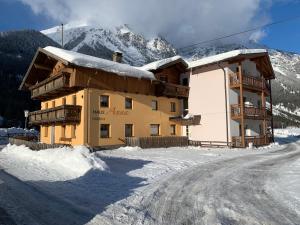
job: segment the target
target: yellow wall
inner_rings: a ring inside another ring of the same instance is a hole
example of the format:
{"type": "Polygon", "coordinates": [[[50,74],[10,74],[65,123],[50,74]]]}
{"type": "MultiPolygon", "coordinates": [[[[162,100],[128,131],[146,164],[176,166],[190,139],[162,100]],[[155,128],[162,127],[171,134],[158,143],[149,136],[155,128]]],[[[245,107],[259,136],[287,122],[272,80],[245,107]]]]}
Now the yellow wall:
{"type": "MultiPolygon", "coordinates": [[[[72,142],[64,142],[60,141],[62,126],[55,126],[55,143],[62,143],[75,145],[86,144],[94,147],[100,146],[124,144],[123,140],[125,139],[125,124],[133,124],[133,135],[136,137],[145,137],[150,136],[150,124],[160,124],[160,136],[171,136],[170,129],[170,124],[176,124],[169,121],[169,117],[181,115],[181,109],[180,100],[173,98],[159,97],[117,92],[94,89],[86,89],[76,93],[77,99],[77,105],[82,105],[81,116],[81,122],[77,125],[76,134],[76,138],[72,138],[72,142]],[[110,138],[100,138],[100,124],[110,124],[110,138]],[[108,95],[110,99],[110,103],[109,108],[100,108],[100,95],[108,95]],[[125,109],[125,96],[133,99],[133,110],[125,109]],[[151,104],[152,100],[158,100],[158,110],[156,111],[152,110],[151,104]],[[176,112],[171,112],[171,102],[175,102],[176,106],[176,112]]],[[[45,126],[41,126],[41,141],[45,143],[50,143],[51,127],[48,127],[48,134],[45,138],[45,126]]],[[[71,125],[66,125],[66,137],[71,139],[71,125]]],[[[62,105],[62,98],[58,98],[53,100],[55,101],[55,107],[62,105]]],[[[66,104],[72,104],[72,98],[73,94],[66,96],[66,104]]],[[[181,136],[181,127],[177,123],[176,128],[176,135],[181,136]]],[[[48,108],[52,107],[52,100],[48,101],[48,108]]],[[[42,102],[42,109],[45,109],[46,102],[42,102]]]]}
{"type": "MultiPolygon", "coordinates": [[[[72,133],[71,134],[72,125],[66,125],[66,129],[65,136],[67,138],[71,138],[71,142],[61,141],[60,139],[62,136],[62,126],[54,126],[55,138],[55,143],[59,143],[75,145],[81,145],[85,143],[84,136],[84,125],[85,111],[86,109],[84,103],[85,91],[84,90],[65,96],[64,97],[66,97],[66,104],[68,105],[72,105],[73,103],[73,95],[76,95],[76,105],[78,105],[82,106],[81,113],[81,122],[78,124],[76,124],[76,138],[72,138],[72,133]]],[[[41,126],[40,138],[41,142],[46,143],[51,143],[51,134],[52,130],[51,126],[41,126]],[[48,129],[48,134],[46,137],[45,133],[45,129],[48,129]]],[[[41,103],[41,108],[42,110],[46,109],[46,103],[48,103],[48,109],[53,107],[52,106],[52,102],[54,101],[55,103],[55,107],[60,106],[62,105],[63,101],[63,97],[60,98],[57,98],[52,100],[46,101],[41,103]]]]}
{"type": "MultiPolygon", "coordinates": [[[[93,89],[89,89],[90,100],[89,105],[90,113],[89,111],[90,119],[90,126],[89,130],[90,134],[89,144],[92,146],[101,146],[119,144],[124,144],[120,139],[125,139],[125,124],[133,124],[133,135],[136,137],[145,137],[150,136],[150,124],[160,124],[160,136],[170,136],[170,125],[175,123],[169,122],[169,117],[174,116],[179,116],[181,112],[180,100],[163,97],[159,97],[117,92],[93,89]],[[100,124],[110,124],[110,138],[100,138],[100,124]],[[100,108],[100,95],[106,95],[110,96],[110,104],[109,108],[100,108]],[[133,109],[131,110],[125,109],[125,97],[133,98],[133,109]],[[151,105],[152,100],[158,100],[158,110],[153,112],[151,105]],[[176,112],[171,112],[170,102],[176,102],[176,112]]],[[[176,127],[176,135],[181,135],[181,129],[178,124],[176,127]]]]}

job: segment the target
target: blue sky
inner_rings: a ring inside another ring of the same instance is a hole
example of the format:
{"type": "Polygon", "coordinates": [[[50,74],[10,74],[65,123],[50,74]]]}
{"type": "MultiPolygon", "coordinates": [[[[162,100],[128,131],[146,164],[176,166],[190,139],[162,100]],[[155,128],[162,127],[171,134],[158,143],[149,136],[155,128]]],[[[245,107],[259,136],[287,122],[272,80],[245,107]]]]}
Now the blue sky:
{"type": "MultiPolygon", "coordinates": [[[[23,4],[19,1],[13,0],[0,0],[0,31],[14,30],[25,29],[35,29],[39,30],[47,28],[53,26],[57,24],[54,20],[44,14],[43,15],[39,14],[40,15],[35,14],[29,6],[23,4]]],[[[265,29],[267,35],[260,42],[270,47],[300,53],[300,18],[297,20],[282,24],[277,25],[265,29]]],[[[295,16],[300,16],[300,0],[278,0],[271,6],[270,13],[272,21],[276,21],[295,16]]]]}

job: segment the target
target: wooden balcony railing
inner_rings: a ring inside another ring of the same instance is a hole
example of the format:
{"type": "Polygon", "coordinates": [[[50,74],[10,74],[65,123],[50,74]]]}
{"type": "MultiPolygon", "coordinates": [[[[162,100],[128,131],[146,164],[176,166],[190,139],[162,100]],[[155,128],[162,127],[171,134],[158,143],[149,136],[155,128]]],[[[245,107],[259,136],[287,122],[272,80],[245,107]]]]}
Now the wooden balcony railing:
{"type": "MultiPolygon", "coordinates": [[[[265,80],[261,78],[243,75],[242,74],[242,78],[243,82],[242,83],[244,88],[248,90],[260,91],[264,91],[268,96],[270,93],[270,89],[269,85],[265,80]]],[[[240,85],[241,83],[238,74],[234,73],[230,74],[229,75],[230,87],[233,88],[238,88],[240,85]]]]}
{"type": "Polygon", "coordinates": [[[46,99],[52,96],[54,96],[62,92],[64,92],[69,88],[70,84],[70,74],[66,73],[62,73],[62,74],[55,76],[49,78],[31,87],[31,95],[32,99],[46,99]]]}
{"type": "Polygon", "coordinates": [[[258,136],[245,136],[245,146],[243,146],[242,141],[242,137],[240,136],[236,136],[232,137],[232,146],[235,147],[248,147],[250,143],[253,143],[253,146],[260,146],[267,145],[271,143],[271,139],[269,135],[262,135],[258,136]]]}
{"type": "Polygon", "coordinates": [[[162,83],[157,84],[156,89],[156,95],[159,96],[163,96],[179,98],[187,98],[189,95],[189,89],[191,89],[187,86],[173,84],[169,83],[165,83],[161,82],[162,83]]]}
{"type": "Polygon", "coordinates": [[[81,115],[80,117],[81,111],[81,106],[71,105],[63,105],[54,108],[32,112],[29,115],[29,124],[33,125],[54,124],[68,124],[79,123],[80,121],[81,115]]]}
{"type": "Polygon", "coordinates": [[[178,123],[182,126],[186,126],[199,125],[201,120],[201,115],[195,115],[193,116],[188,118],[180,117],[171,117],[168,119],[172,122],[178,123]]]}
{"type": "Polygon", "coordinates": [[[270,119],[272,116],[272,112],[266,108],[259,108],[252,106],[244,106],[244,111],[242,114],[242,109],[241,105],[237,104],[233,105],[231,105],[231,118],[234,119],[240,119],[244,114],[244,118],[247,119],[261,119],[259,120],[266,119],[270,119]]]}

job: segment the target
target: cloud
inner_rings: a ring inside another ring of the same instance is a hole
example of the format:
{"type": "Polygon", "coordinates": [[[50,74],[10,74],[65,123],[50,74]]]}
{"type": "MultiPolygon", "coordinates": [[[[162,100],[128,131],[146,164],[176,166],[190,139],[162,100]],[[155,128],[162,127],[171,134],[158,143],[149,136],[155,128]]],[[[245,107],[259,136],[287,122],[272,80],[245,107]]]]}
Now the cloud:
{"type": "MultiPolygon", "coordinates": [[[[171,0],[73,0],[19,0],[23,3],[29,5],[35,14],[43,14],[51,18],[58,23],[64,22],[79,21],[108,27],[128,24],[135,30],[149,36],[162,35],[176,45],[181,46],[196,42],[207,40],[220,36],[233,33],[264,24],[269,21],[268,10],[270,4],[265,4],[272,1],[270,0],[171,0]]],[[[244,39],[255,35],[250,33],[242,36],[236,37],[236,39],[244,39]]],[[[256,32],[255,37],[256,40],[263,37],[256,32]]]]}

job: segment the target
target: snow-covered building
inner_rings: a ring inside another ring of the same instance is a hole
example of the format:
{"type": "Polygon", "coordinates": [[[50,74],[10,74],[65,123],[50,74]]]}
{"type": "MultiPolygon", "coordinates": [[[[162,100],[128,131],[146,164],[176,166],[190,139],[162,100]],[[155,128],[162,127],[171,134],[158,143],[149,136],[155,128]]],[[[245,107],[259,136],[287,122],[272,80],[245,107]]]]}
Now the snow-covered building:
{"type": "Polygon", "coordinates": [[[176,57],[159,61],[139,68],[120,63],[122,54],[118,53],[114,55],[115,62],[53,47],[48,47],[38,50],[21,84],[20,89],[25,90],[30,90],[32,99],[41,100],[41,110],[30,113],[29,120],[30,125],[41,125],[40,140],[45,143],[53,143],[77,145],[87,145],[95,147],[124,144],[125,137],[174,136],[182,136],[181,125],[195,123],[194,119],[185,119],[181,117],[182,113],[181,99],[187,99],[189,94],[189,87],[182,85],[181,75],[186,72],[188,65],[181,57],[176,57]]]}
{"type": "Polygon", "coordinates": [[[271,93],[271,81],[275,76],[267,51],[263,49],[246,49],[242,50],[236,50],[221,54],[204,58],[190,63],[189,66],[189,84],[190,90],[188,104],[189,114],[201,114],[201,125],[192,126],[187,130],[189,138],[196,141],[208,141],[227,145],[231,144],[235,147],[246,147],[251,143],[258,146],[268,144],[273,138],[272,96],[271,93]]]}
{"type": "Polygon", "coordinates": [[[82,144],[97,147],[124,144],[126,137],[173,136],[188,136],[190,141],[201,142],[207,142],[217,145],[228,145],[236,147],[246,147],[251,143],[257,146],[269,144],[273,137],[273,127],[271,85],[271,81],[274,77],[274,72],[267,51],[262,49],[253,49],[237,50],[201,59],[188,64],[185,60],[178,56],[160,60],[140,67],[135,67],[120,63],[122,59],[122,53],[115,53],[111,61],[53,47],[48,47],[38,50],[19,89],[29,89],[33,99],[41,100],[41,110],[30,113],[29,124],[41,126],[41,141],[47,143],[55,143],[77,145],[82,144]]]}

